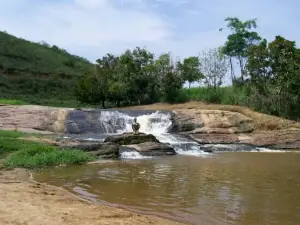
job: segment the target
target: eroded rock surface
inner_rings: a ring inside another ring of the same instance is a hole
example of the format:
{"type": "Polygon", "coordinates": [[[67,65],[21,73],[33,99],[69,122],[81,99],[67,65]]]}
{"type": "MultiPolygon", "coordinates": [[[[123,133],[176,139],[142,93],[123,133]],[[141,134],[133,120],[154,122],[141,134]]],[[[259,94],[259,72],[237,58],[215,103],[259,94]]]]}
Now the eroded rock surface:
{"type": "Polygon", "coordinates": [[[42,106],[26,105],[18,106],[6,105],[2,105],[0,108],[0,129],[11,130],[15,130],[27,132],[36,132],[45,133],[45,131],[52,131],[44,126],[45,121],[49,120],[52,112],[59,110],[58,108],[42,106]]]}
{"type": "Polygon", "coordinates": [[[251,133],[254,129],[254,124],[252,119],[242,114],[237,112],[233,112],[218,110],[212,110],[190,109],[182,110],[176,110],[175,116],[173,117],[174,123],[172,130],[174,132],[202,133],[232,134],[235,133],[251,133]]]}
{"type": "Polygon", "coordinates": [[[103,158],[117,158],[119,155],[119,146],[118,144],[107,142],[109,143],[86,142],[82,142],[75,141],[71,142],[62,144],[59,144],[59,148],[63,148],[61,149],[67,148],[72,149],[78,149],[87,152],[92,155],[103,158]]]}
{"type": "Polygon", "coordinates": [[[146,142],[138,144],[130,145],[123,146],[127,149],[130,150],[134,150],[140,153],[141,155],[146,156],[157,156],[174,155],[176,154],[175,150],[172,147],[162,143],[154,142],[146,142]]]}

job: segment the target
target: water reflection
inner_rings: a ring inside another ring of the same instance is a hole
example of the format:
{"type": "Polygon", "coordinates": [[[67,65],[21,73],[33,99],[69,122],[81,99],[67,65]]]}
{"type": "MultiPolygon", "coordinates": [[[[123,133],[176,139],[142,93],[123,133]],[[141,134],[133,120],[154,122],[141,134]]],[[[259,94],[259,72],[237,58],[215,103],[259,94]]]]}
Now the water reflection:
{"type": "Polygon", "coordinates": [[[37,180],[65,187],[65,188],[94,201],[111,203],[137,210],[195,224],[273,224],[296,225],[300,224],[300,154],[287,153],[283,154],[269,153],[224,153],[214,155],[214,157],[203,158],[183,156],[160,158],[149,160],[127,160],[97,165],[67,167],[57,168],[53,170],[43,171],[36,175],[37,180]]]}

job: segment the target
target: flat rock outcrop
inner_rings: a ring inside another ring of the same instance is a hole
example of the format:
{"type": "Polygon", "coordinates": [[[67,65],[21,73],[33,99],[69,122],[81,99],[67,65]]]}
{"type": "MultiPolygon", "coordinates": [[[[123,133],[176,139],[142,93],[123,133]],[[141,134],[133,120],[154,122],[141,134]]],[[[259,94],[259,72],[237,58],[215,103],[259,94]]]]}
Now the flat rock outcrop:
{"type": "Polygon", "coordinates": [[[138,144],[130,145],[123,146],[127,149],[130,150],[134,150],[140,153],[141,155],[146,156],[158,156],[175,155],[176,153],[174,149],[170,146],[162,143],[154,142],[146,142],[138,144]]]}
{"type": "Polygon", "coordinates": [[[110,142],[122,145],[127,145],[138,144],[146,142],[159,142],[154,135],[150,134],[138,133],[140,134],[135,135],[132,133],[122,133],[124,134],[110,136],[106,138],[104,142],[110,142]]]}
{"type": "Polygon", "coordinates": [[[240,113],[220,110],[209,110],[193,109],[188,110],[177,110],[173,117],[174,123],[172,130],[174,132],[201,133],[213,133],[222,134],[245,133],[251,133],[254,129],[254,124],[252,119],[240,113]]]}

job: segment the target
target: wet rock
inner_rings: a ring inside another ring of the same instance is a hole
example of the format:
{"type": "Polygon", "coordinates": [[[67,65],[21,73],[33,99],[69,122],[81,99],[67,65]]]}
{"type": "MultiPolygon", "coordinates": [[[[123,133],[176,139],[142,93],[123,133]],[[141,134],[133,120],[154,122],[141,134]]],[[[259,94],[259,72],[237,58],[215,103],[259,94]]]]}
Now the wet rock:
{"type": "Polygon", "coordinates": [[[126,145],[125,147],[128,149],[134,150],[140,153],[141,155],[146,156],[159,156],[174,155],[176,154],[175,150],[170,146],[162,143],[154,142],[144,142],[146,143],[142,143],[133,145],[126,145]]]}
{"type": "Polygon", "coordinates": [[[205,144],[207,145],[202,145],[200,148],[202,151],[210,153],[217,152],[237,152],[246,151],[250,151],[254,149],[255,149],[255,147],[250,145],[242,144],[205,144]]]}
{"type": "Polygon", "coordinates": [[[135,135],[132,133],[122,133],[124,134],[110,136],[106,138],[104,142],[111,142],[116,143],[122,145],[127,145],[138,144],[146,142],[159,142],[154,135],[141,133],[135,135]]]}
{"type": "Polygon", "coordinates": [[[72,120],[68,120],[67,123],[67,132],[71,134],[79,134],[80,132],[80,130],[78,124],[77,124],[73,121],[72,120]]]}
{"type": "Polygon", "coordinates": [[[238,143],[239,141],[239,136],[236,134],[220,134],[216,133],[218,134],[190,134],[189,137],[197,142],[197,143],[202,144],[229,144],[238,143]]]}
{"type": "Polygon", "coordinates": [[[70,143],[61,144],[60,143],[59,148],[63,149],[67,148],[70,149],[78,149],[87,152],[92,155],[99,157],[106,158],[114,158],[118,157],[119,153],[119,145],[117,144],[108,142],[108,143],[87,142],[86,142],[68,142],[70,143]]]}

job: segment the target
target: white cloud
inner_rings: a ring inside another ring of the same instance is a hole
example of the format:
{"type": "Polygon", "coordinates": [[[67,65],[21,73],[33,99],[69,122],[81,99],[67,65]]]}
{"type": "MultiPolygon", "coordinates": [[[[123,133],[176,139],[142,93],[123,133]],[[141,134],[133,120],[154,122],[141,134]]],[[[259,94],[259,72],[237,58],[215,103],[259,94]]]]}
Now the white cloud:
{"type": "Polygon", "coordinates": [[[258,18],[259,32],[265,37],[272,39],[275,35],[280,34],[290,39],[299,41],[300,33],[295,27],[297,27],[296,21],[300,19],[296,9],[300,6],[296,0],[290,0],[288,4],[279,1],[267,0],[262,1],[256,0],[212,0],[208,1],[190,0],[42,0],[0,0],[0,29],[17,36],[34,41],[39,41],[43,40],[51,44],[55,44],[77,54],[87,58],[93,61],[107,52],[116,54],[121,53],[124,49],[139,46],[145,46],[152,52],[158,53],[172,51],[174,55],[184,57],[190,55],[196,55],[203,50],[223,44],[227,33],[217,32],[219,28],[225,26],[224,19],[228,16],[236,16],[245,19],[258,18]]]}
{"type": "Polygon", "coordinates": [[[0,27],[12,34],[36,41],[44,41],[61,46],[68,49],[73,49],[85,47],[100,51],[99,55],[105,53],[100,49],[105,49],[113,44],[124,46],[136,43],[145,43],[158,42],[168,38],[170,32],[168,24],[163,21],[156,15],[150,12],[143,12],[130,8],[119,9],[113,6],[109,1],[101,0],[77,0],[53,3],[51,2],[37,5],[31,0],[20,0],[24,2],[13,1],[9,4],[1,0],[0,5],[0,14],[7,8],[8,8],[13,15],[9,16],[7,12],[6,16],[10,20],[4,20],[0,17],[0,27]],[[24,16],[14,18],[14,11],[18,11],[18,7],[13,7],[26,2],[31,6],[35,5],[27,14],[24,10],[24,16]]]}

